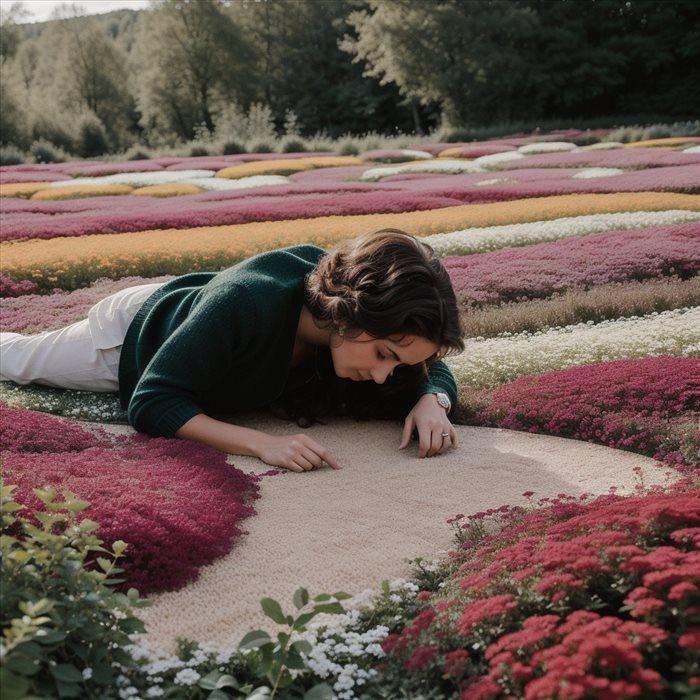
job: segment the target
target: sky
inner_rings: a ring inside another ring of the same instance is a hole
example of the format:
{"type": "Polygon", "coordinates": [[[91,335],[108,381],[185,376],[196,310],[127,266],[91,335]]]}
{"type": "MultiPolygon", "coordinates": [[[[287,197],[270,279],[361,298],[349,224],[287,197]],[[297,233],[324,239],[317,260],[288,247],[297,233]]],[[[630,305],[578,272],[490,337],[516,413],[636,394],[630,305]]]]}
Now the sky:
{"type": "MultiPolygon", "coordinates": [[[[77,5],[82,7],[86,14],[99,14],[120,9],[146,9],[149,5],[149,0],[28,0],[23,0],[23,7],[31,14],[19,21],[26,22],[38,22],[48,20],[56,7],[63,5],[77,5]]],[[[8,9],[13,4],[13,0],[0,0],[3,9],[8,9]]]]}

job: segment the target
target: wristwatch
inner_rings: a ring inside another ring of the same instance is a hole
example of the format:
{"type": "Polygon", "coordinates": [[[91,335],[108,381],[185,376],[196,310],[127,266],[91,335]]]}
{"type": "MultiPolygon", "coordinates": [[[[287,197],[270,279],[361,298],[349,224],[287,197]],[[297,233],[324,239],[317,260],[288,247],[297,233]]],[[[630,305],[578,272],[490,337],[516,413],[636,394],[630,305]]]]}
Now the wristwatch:
{"type": "Polygon", "coordinates": [[[436,397],[437,401],[440,406],[446,410],[446,413],[450,414],[449,413],[451,409],[451,402],[449,397],[446,393],[440,392],[432,392],[436,397]]]}

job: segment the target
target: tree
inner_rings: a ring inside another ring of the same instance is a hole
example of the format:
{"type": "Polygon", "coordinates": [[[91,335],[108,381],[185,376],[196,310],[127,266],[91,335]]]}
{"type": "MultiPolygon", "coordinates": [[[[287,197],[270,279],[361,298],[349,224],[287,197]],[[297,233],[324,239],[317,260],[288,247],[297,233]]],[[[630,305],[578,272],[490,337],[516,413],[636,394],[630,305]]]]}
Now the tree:
{"type": "Polygon", "coordinates": [[[496,121],[507,121],[538,109],[538,105],[532,103],[532,85],[544,80],[531,58],[539,27],[538,17],[531,9],[509,0],[437,0],[425,3],[420,0],[369,0],[369,9],[353,12],[348,19],[357,33],[356,37],[347,36],[340,46],[365,64],[365,75],[378,77],[383,84],[394,82],[405,97],[418,99],[422,104],[438,103],[447,122],[465,125],[496,121]]]}
{"type": "Polygon", "coordinates": [[[252,48],[229,16],[223,10],[223,1],[217,0],[159,0],[146,18],[135,48],[135,65],[140,75],[137,103],[142,115],[142,124],[152,133],[174,132],[179,138],[192,139],[197,127],[202,125],[211,132],[214,128],[216,111],[228,101],[247,101],[251,93],[250,83],[252,58],[252,48]]]}

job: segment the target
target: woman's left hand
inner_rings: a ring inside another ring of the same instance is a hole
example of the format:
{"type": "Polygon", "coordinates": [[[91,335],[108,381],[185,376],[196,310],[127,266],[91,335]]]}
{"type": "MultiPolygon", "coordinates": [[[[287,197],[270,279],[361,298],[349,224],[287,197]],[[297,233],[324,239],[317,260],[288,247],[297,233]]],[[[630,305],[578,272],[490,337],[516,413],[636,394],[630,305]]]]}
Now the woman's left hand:
{"type": "Polygon", "coordinates": [[[415,428],[418,432],[419,444],[418,457],[429,457],[444,453],[451,448],[456,448],[458,444],[457,434],[448,417],[444,408],[439,405],[435,394],[425,394],[418,401],[405,420],[401,443],[398,449],[403,449],[410,444],[412,432],[415,428]]]}

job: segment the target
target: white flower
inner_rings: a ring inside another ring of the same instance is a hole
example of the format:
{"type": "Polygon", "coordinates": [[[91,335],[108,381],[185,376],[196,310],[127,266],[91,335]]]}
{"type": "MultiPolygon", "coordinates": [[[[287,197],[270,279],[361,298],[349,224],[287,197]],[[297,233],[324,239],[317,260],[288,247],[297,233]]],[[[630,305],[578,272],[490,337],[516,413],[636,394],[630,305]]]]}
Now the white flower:
{"type": "Polygon", "coordinates": [[[691,154],[700,153],[700,145],[695,145],[697,146],[692,146],[684,149],[680,152],[691,154]]]}
{"type": "Polygon", "coordinates": [[[643,211],[587,215],[524,223],[465,229],[452,232],[435,234],[423,238],[439,256],[472,254],[491,251],[506,247],[516,247],[616,230],[630,230],[700,220],[700,212],[681,210],[668,210],[664,211],[643,211]]]}
{"type": "Polygon", "coordinates": [[[181,685],[194,685],[200,680],[201,676],[198,672],[193,669],[189,668],[185,668],[177,673],[174,679],[174,683],[181,685]]]}
{"type": "Polygon", "coordinates": [[[574,174],[572,177],[576,179],[589,179],[613,176],[624,174],[625,171],[618,168],[612,168],[599,167],[595,168],[589,168],[583,169],[574,174]]]}
{"type": "Polygon", "coordinates": [[[57,188],[69,186],[103,185],[120,184],[129,185],[133,187],[139,187],[164,184],[188,182],[195,179],[213,178],[216,172],[212,170],[172,170],[164,171],[129,173],[121,173],[97,177],[85,177],[51,182],[48,187],[57,188]]]}
{"type": "Polygon", "coordinates": [[[151,686],[146,692],[147,697],[153,698],[160,697],[164,695],[164,691],[161,687],[157,686],[151,686]]]}
{"type": "Polygon", "coordinates": [[[532,143],[521,146],[518,150],[522,155],[527,155],[553,153],[573,151],[578,149],[576,144],[568,142],[554,142],[542,142],[532,143]]]}
{"type": "Polygon", "coordinates": [[[93,676],[93,670],[91,667],[87,667],[82,670],[82,675],[84,680],[90,680],[93,676]]]}
{"type": "Polygon", "coordinates": [[[611,150],[625,148],[625,144],[618,142],[610,142],[601,142],[581,147],[580,151],[581,150],[586,151],[607,150],[611,150]]]}
{"type": "Polygon", "coordinates": [[[461,159],[433,159],[429,161],[419,162],[412,162],[400,165],[371,168],[363,172],[359,179],[365,181],[375,181],[391,175],[414,173],[424,173],[429,172],[444,173],[480,172],[484,169],[475,163],[478,161],[472,161],[461,159]]]}
{"type": "Polygon", "coordinates": [[[472,163],[479,168],[490,169],[501,164],[520,159],[524,157],[522,154],[515,150],[509,151],[482,156],[473,160],[472,163]]]}
{"type": "Polygon", "coordinates": [[[533,334],[528,332],[482,340],[466,339],[465,353],[447,360],[458,381],[480,387],[493,387],[513,380],[520,376],[581,365],[626,358],[636,358],[666,354],[677,356],[698,356],[697,348],[700,343],[700,307],[678,309],[646,316],[615,319],[595,324],[586,322],[533,334]]]}
{"type": "Polygon", "coordinates": [[[205,190],[215,190],[219,191],[226,190],[251,188],[282,185],[289,183],[289,178],[285,176],[275,175],[258,175],[235,179],[223,178],[199,178],[189,183],[195,185],[205,190]]]}

